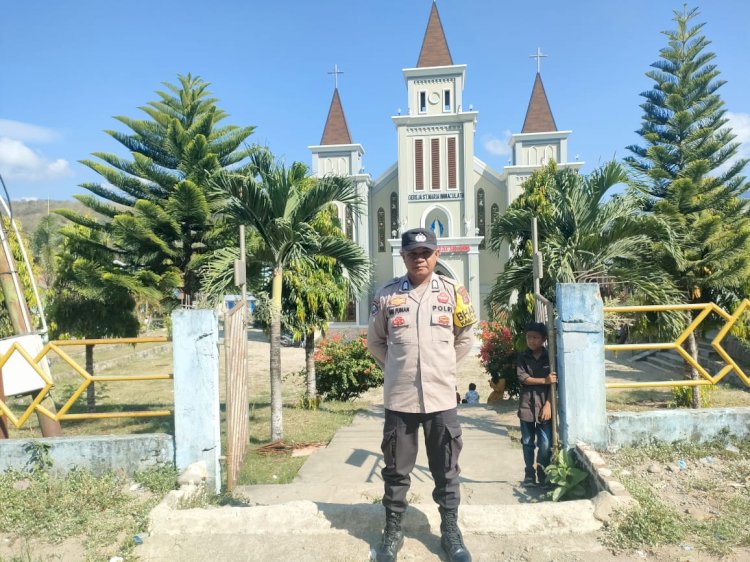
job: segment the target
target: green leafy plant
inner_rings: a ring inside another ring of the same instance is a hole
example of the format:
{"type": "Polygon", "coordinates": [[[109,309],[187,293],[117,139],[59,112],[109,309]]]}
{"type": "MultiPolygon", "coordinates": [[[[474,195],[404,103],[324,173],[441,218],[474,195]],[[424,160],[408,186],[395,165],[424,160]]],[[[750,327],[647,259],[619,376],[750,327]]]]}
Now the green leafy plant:
{"type": "Polygon", "coordinates": [[[155,493],[164,495],[168,492],[177,488],[177,479],[179,472],[173,463],[168,465],[151,468],[138,472],[133,475],[133,480],[155,493]]]}
{"type": "MultiPolygon", "coordinates": [[[[693,404],[693,391],[692,387],[681,386],[683,387],[674,387],[672,390],[672,399],[668,404],[670,408],[690,408],[693,404]]],[[[713,385],[699,386],[700,404],[704,407],[710,407],[712,403],[711,393],[716,389],[713,385]]]]}
{"type": "Polygon", "coordinates": [[[371,388],[383,385],[383,373],[367,349],[367,339],[363,336],[349,340],[343,339],[339,336],[322,340],[314,357],[318,391],[326,400],[346,401],[355,398],[371,388]]]}
{"type": "Polygon", "coordinates": [[[479,336],[482,342],[478,356],[483,367],[493,380],[500,378],[507,380],[505,389],[511,397],[517,397],[520,392],[520,385],[517,377],[516,364],[516,351],[514,347],[512,332],[507,326],[499,322],[481,322],[479,336]]]}
{"type": "Polygon", "coordinates": [[[603,539],[603,543],[616,548],[627,549],[666,544],[677,544],[687,536],[688,529],[685,519],[677,512],[666,504],[658,499],[653,489],[646,483],[631,478],[623,481],[627,489],[638,502],[638,506],[633,509],[616,514],[613,523],[606,530],[603,539]]]}
{"type": "Polygon", "coordinates": [[[553,483],[557,486],[552,493],[552,501],[559,501],[563,498],[574,499],[582,498],[586,496],[588,487],[587,482],[589,475],[587,471],[578,467],[578,464],[571,450],[560,450],[556,456],[552,464],[546,467],[545,471],[549,482],[553,483]]]}
{"type": "Polygon", "coordinates": [[[35,440],[31,440],[23,448],[24,452],[30,455],[26,465],[30,472],[35,474],[48,472],[52,467],[54,463],[50,453],[51,445],[47,443],[43,443],[35,440]]]}

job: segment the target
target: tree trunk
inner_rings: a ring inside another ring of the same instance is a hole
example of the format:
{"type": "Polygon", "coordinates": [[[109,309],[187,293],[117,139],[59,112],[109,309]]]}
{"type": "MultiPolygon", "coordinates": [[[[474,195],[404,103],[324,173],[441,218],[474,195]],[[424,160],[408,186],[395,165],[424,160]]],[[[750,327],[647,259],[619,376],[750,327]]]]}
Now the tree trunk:
{"type": "Polygon", "coordinates": [[[283,436],[283,415],[281,375],[281,362],[280,358],[281,346],[280,340],[281,330],[282,271],[281,266],[274,268],[272,286],[271,320],[270,363],[271,409],[271,441],[281,440],[283,436]]]}
{"type": "Polygon", "coordinates": [[[308,404],[312,404],[317,395],[316,382],[315,363],[314,358],[315,344],[314,340],[315,336],[315,331],[311,329],[306,336],[305,343],[306,378],[306,396],[308,404]]]}
{"type": "MultiPolygon", "coordinates": [[[[686,342],[686,349],[696,363],[698,360],[698,347],[695,333],[694,331],[690,333],[686,342]]],[[[691,408],[701,408],[700,386],[693,386],[691,389],[691,408]]],[[[689,378],[692,380],[699,380],[700,376],[696,368],[689,364],[689,378]]]]}
{"type": "MultiPolygon", "coordinates": [[[[85,345],[85,355],[86,371],[92,376],[94,376],[94,345],[85,345]]],[[[95,411],[96,405],[96,398],[95,383],[91,381],[87,388],[87,412],[91,413],[95,411]]]]}

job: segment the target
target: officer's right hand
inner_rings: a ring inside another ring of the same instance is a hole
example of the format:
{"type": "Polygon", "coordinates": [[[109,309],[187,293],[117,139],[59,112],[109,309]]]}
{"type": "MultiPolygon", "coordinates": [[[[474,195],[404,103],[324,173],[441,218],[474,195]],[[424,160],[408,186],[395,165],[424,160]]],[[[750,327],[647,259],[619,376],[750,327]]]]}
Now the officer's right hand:
{"type": "Polygon", "coordinates": [[[545,384],[552,384],[557,383],[557,376],[555,372],[551,372],[546,378],[545,376],[545,384]]]}

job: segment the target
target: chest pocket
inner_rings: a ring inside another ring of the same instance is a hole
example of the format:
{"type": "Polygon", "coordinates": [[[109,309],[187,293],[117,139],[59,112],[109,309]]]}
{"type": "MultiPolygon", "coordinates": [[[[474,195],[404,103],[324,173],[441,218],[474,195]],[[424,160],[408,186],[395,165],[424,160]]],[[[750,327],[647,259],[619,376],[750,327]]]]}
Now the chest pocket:
{"type": "Polygon", "coordinates": [[[414,342],[414,334],[415,328],[410,310],[405,312],[399,312],[392,315],[389,314],[388,320],[389,341],[393,344],[404,344],[414,342]]]}
{"type": "Polygon", "coordinates": [[[453,339],[453,321],[452,314],[447,312],[433,311],[431,314],[431,326],[432,340],[440,342],[451,342],[453,339]]]}

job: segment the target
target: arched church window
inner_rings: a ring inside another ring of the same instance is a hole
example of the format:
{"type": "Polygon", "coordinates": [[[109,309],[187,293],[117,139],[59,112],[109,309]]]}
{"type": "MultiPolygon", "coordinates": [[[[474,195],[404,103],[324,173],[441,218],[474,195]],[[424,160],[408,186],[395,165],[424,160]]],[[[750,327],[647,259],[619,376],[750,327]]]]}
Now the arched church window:
{"type": "Polygon", "coordinates": [[[377,218],[378,240],[378,252],[385,252],[386,246],[385,242],[386,238],[385,233],[385,213],[382,207],[377,210],[377,218]]]}
{"type": "Polygon", "coordinates": [[[490,225],[492,225],[492,222],[496,219],[499,214],[499,207],[496,203],[491,206],[490,219],[490,225]]]}
{"type": "Polygon", "coordinates": [[[391,234],[392,238],[396,238],[399,234],[399,207],[398,196],[396,192],[393,192],[390,197],[390,224],[391,234]]]}
{"type": "MultiPolygon", "coordinates": [[[[486,236],[486,231],[485,227],[486,223],[485,210],[485,190],[480,188],[477,192],[477,220],[478,236],[486,236]]],[[[485,249],[485,241],[483,240],[480,244],[479,249],[485,249]]]]}

